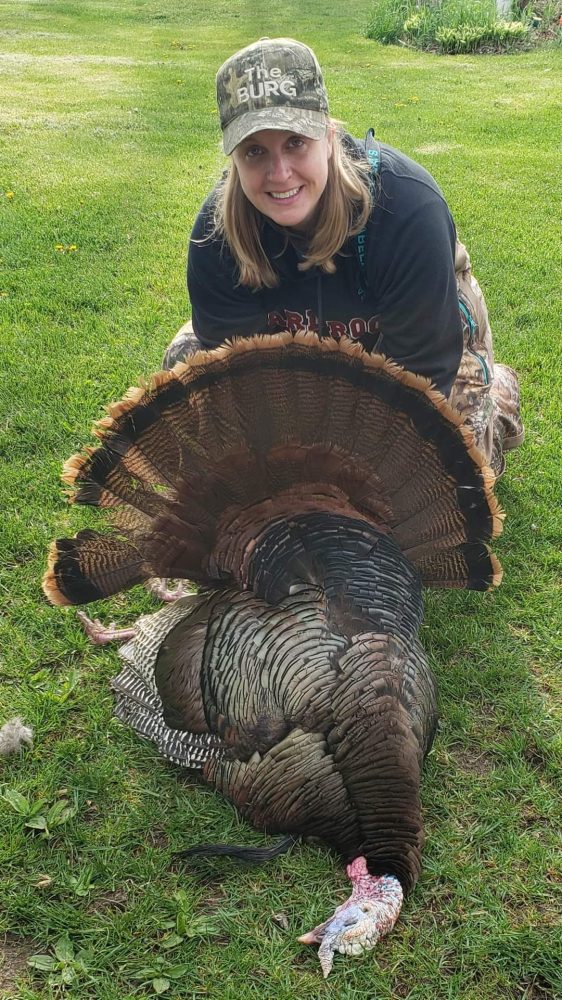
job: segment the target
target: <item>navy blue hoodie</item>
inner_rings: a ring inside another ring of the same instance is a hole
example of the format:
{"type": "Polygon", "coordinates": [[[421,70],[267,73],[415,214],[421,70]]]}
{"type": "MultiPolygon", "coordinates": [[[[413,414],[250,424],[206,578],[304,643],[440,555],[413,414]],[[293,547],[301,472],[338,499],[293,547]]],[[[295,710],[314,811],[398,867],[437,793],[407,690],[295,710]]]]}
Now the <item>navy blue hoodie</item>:
{"type": "MultiPolygon", "coordinates": [[[[335,257],[336,272],[331,276],[314,267],[304,273],[297,268],[307,252],[301,238],[264,218],[261,241],[281,280],[277,288],[255,291],[239,284],[237,267],[227,245],[220,239],[210,238],[215,192],[206,200],[196,219],[189,246],[188,283],[194,332],[204,347],[211,348],[234,336],[302,329],[336,337],[347,336],[360,341],[369,351],[375,348],[410,370],[429,377],[447,396],[460,364],[463,345],[454,263],[456,233],[454,223],[441,191],[428,171],[397,150],[379,143],[380,159],[374,206],[363,234],[348,240],[335,257]],[[358,242],[364,242],[364,268],[360,266],[358,242]]],[[[345,136],[344,140],[354,155],[365,155],[365,144],[345,136]]]]}

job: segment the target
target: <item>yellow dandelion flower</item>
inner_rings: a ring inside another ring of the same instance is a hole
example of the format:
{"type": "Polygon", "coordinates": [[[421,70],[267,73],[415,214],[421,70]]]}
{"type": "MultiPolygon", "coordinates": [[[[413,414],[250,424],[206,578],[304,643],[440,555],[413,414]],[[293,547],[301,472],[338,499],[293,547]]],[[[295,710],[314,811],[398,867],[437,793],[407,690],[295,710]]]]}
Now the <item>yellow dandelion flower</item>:
{"type": "Polygon", "coordinates": [[[419,97],[415,95],[414,95],[410,97],[410,100],[413,102],[419,102],[419,97]]]}
{"type": "Polygon", "coordinates": [[[77,250],[77,245],[72,244],[74,245],[69,245],[67,249],[68,249],[69,252],[73,252],[77,250]]]}
{"type": "Polygon", "coordinates": [[[14,197],[14,192],[12,191],[6,191],[5,194],[6,198],[11,199],[15,198],[14,197]]]}
{"type": "Polygon", "coordinates": [[[8,297],[8,292],[6,291],[0,291],[0,299],[2,299],[8,297]]]}
{"type": "Polygon", "coordinates": [[[56,243],[55,248],[57,251],[64,251],[64,249],[65,249],[63,244],[57,244],[56,243]]]}

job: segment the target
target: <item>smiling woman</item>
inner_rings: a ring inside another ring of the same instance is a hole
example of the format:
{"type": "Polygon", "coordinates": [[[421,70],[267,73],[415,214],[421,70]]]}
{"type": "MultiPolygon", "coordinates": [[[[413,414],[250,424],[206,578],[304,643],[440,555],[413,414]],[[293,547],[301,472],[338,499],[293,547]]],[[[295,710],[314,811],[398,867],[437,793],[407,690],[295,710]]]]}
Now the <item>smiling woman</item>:
{"type": "Polygon", "coordinates": [[[192,233],[188,265],[188,282],[193,321],[181,330],[166,353],[164,364],[168,368],[200,346],[211,348],[237,336],[304,331],[359,341],[366,350],[380,352],[411,371],[427,377],[470,422],[478,446],[497,475],[504,470],[503,452],[522,443],[517,377],[511,369],[494,364],[487,310],[464,247],[457,241],[455,226],[443,194],[429,173],[398,150],[374,140],[372,129],[362,142],[347,134],[329,114],[328,99],[320,66],[311,48],[293,39],[266,37],[227,58],[217,73],[217,99],[225,153],[231,157],[228,169],[200,211],[192,233]]]}
{"type": "Polygon", "coordinates": [[[328,131],[325,137],[315,140],[304,136],[267,128],[256,133],[235,147],[233,158],[242,190],[246,197],[257,210],[277,224],[305,233],[312,227],[318,204],[326,186],[328,175],[328,165],[332,150],[332,130],[328,131]]]}

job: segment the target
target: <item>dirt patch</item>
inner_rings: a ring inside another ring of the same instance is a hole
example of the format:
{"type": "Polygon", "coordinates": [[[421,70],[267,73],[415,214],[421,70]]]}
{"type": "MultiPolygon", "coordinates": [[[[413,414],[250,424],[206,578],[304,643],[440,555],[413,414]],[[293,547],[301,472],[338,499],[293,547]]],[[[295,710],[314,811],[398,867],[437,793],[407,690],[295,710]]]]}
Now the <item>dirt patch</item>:
{"type": "Polygon", "coordinates": [[[0,941],[0,996],[8,998],[15,995],[15,983],[27,968],[27,960],[36,950],[34,945],[27,939],[21,938],[11,934],[6,934],[0,941]]]}
{"type": "Polygon", "coordinates": [[[530,982],[522,982],[519,988],[521,991],[521,1000],[556,1000],[559,995],[555,990],[542,976],[538,976],[530,982]]]}
{"type": "Polygon", "coordinates": [[[550,817],[545,815],[541,811],[537,811],[532,803],[523,803],[521,809],[521,826],[525,829],[542,829],[549,826],[552,821],[550,817]]]}
{"type": "Polygon", "coordinates": [[[218,887],[213,887],[212,891],[210,891],[203,896],[198,905],[198,912],[206,915],[210,915],[220,910],[224,905],[227,899],[227,894],[218,887]]]}
{"type": "Polygon", "coordinates": [[[485,776],[490,774],[495,768],[495,761],[490,755],[478,750],[467,747],[456,747],[450,751],[458,767],[462,770],[480,776],[485,776]]]}
{"type": "Polygon", "coordinates": [[[121,888],[114,891],[109,891],[105,892],[96,898],[87,908],[87,912],[96,913],[100,914],[106,912],[117,911],[126,909],[128,898],[128,893],[121,888]]]}
{"type": "Polygon", "coordinates": [[[169,847],[169,839],[167,835],[161,827],[153,827],[146,833],[146,843],[153,847],[161,849],[165,849],[169,847]]]}
{"type": "Polygon", "coordinates": [[[529,739],[523,751],[523,757],[532,770],[545,770],[547,763],[544,753],[536,744],[533,739],[529,739]]]}

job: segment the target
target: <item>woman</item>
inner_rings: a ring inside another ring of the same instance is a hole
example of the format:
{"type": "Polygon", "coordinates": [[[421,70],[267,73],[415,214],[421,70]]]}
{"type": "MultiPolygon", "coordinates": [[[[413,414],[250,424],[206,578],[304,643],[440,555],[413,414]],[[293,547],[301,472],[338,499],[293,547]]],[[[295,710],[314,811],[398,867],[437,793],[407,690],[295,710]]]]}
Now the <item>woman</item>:
{"type": "Polygon", "coordinates": [[[366,349],[380,351],[408,369],[430,378],[451,403],[469,417],[479,446],[498,475],[503,469],[503,451],[517,446],[523,439],[517,380],[512,370],[494,364],[486,307],[442,194],[430,174],[399,151],[374,141],[371,130],[363,143],[344,133],[328,113],[328,101],[319,64],[310,48],[291,39],[262,39],[234,54],[217,72],[217,96],[225,153],[231,157],[229,168],[200,211],[191,236],[188,266],[188,282],[193,321],[182,328],[168,349],[164,363],[168,368],[200,347],[211,348],[232,337],[304,329],[335,337],[347,336],[360,341],[366,349]]]}

